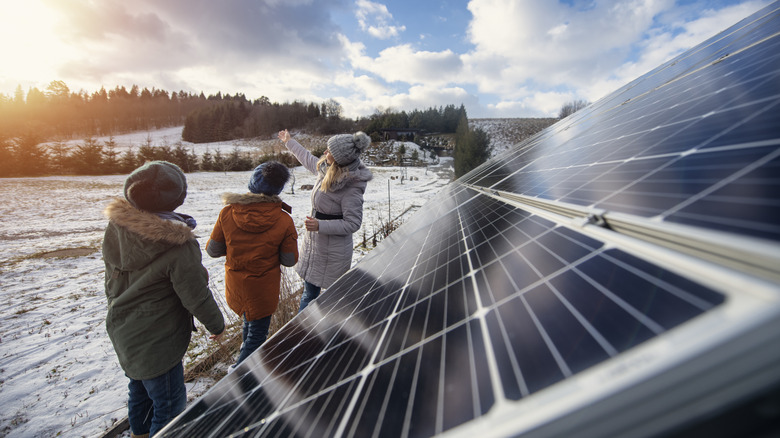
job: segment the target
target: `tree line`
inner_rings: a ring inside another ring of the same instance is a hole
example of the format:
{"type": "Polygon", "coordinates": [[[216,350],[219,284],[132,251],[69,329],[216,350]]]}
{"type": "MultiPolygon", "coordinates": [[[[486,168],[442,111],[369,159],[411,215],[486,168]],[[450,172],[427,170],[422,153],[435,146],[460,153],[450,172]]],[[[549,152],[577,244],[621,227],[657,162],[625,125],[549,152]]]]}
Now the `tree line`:
{"type": "Polygon", "coordinates": [[[12,97],[0,93],[0,141],[27,135],[31,130],[44,140],[82,138],[92,136],[106,136],[129,132],[181,125],[187,114],[196,109],[221,100],[221,96],[206,96],[202,93],[195,94],[182,91],[174,92],[153,88],[143,88],[133,85],[129,90],[122,85],[109,90],[103,88],[90,94],[85,91],[72,92],[63,81],[52,81],[44,91],[32,87],[25,93],[19,85],[12,97]]]}
{"type": "Polygon", "coordinates": [[[414,129],[426,133],[455,133],[462,118],[466,116],[466,111],[463,105],[458,108],[453,105],[449,105],[442,107],[433,107],[423,110],[413,110],[407,113],[406,111],[395,112],[391,110],[387,110],[376,113],[370,117],[364,129],[369,135],[379,132],[384,129],[414,129]]]}
{"type": "Polygon", "coordinates": [[[342,108],[335,100],[330,99],[320,105],[298,101],[283,104],[272,102],[264,97],[251,102],[242,97],[225,100],[217,104],[197,109],[188,114],[185,120],[182,135],[183,140],[195,143],[205,143],[246,138],[269,137],[286,128],[295,128],[318,134],[334,134],[340,132],[349,132],[358,128],[359,122],[341,118],[342,108]]]}
{"type": "Polygon", "coordinates": [[[331,99],[320,105],[298,101],[282,104],[270,102],[266,99],[260,99],[253,102],[237,98],[224,101],[219,104],[193,110],[186,118],[182,135],[183,140],[195,143],[202,143],[233,140],[234,139],[272,136],[280,130],[291,127],[300,128],[308,132],[325,135],[361,130],[367,133],[375,141],[379,141],[383,130],[391,129],[396,130],[413,129],[421,133],[455,133],[460,120],[466,113],[464,106],[457,108],[453,105],[423,110],[403,111],[398,112],[391,110],[377,111],[371,116],[354,120],[348,120],[341,117],[342,109],[339,103],[331,99]]]}
{"type": "Polygon", "coordinates": [[[135,152],[132,148],[120,153],[112,136],[121,133],[184,125],[182,140],[197,143],[271,136],[283,128],[296,129],[314,134],[327,135],[361,130],[367,133],[376,141],[380,141],[382,131],[388,129],[412,129],[420,134],[461,132],[456,143],[456,161],[473,164],[490,154],[484,151],[486,135],[477,131],[469,134],[465,106],[450,105],[410,111],[379,110],[370,116],[353,120],[343,118],[341,105],[332,99],[319,104],[298,101],[280,104],[263,97],[250,102],[243,94],[209,95],[166,91],[162,89],[118,86],[110,90],[103,88],[91,94],[84,91],[74,92],[62,81],[52,81],[44,91],[32,87],[25,94],[20,85],[12,97],[0,93],[0,176],[35,176],[53,174],[101,174],[128,173],[147,160],[162,159],[176,163],[186,172],[201,170],[247,170],[256,164],[245,154],[208,153],[198,158],[181,144],[156,146],[149,141],[135,152]],[[87,138],[76,145],[70,145],[67,141],[74,138],[87,138]],[[96,136],[110,136],[109,140],[102,142],[95,140],[96,136]]]}
{"type": "Polygon", "coordinates": [[[198,156],[181,142],[177,142],[173,145],[154,145],[149,137],[144,144],[136,148],[132,147],[120,151],[112,137],[104,141],[98,141],[91,137],[73,146],[61,141],[45,145],[23,136],[13,149],[0,145],[0,177],[8,177],[58,175],[94,175],[127,174],[148,161],[163,160],[176,164],[186,173],[201,171],[247,171],[268,160],[277,160],[291,167],[298,165],[296,159],[289,153],[272,153],[256,156],[246,151],[239,151],[237,147],[227,153],[217,150],[213,152],[207,151],[198,156]]]}

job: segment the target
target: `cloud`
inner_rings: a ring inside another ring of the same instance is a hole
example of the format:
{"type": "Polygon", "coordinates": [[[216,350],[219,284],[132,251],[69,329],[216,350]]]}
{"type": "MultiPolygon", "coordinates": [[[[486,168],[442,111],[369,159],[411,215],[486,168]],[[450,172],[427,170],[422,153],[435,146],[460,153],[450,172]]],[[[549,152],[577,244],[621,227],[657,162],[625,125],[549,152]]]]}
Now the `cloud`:
{"type": "MultiPolygon", "coordinates": [[[[691,6],[692,14],[685,13],[670,0],[633,0],[621,2],[598,2],[566,4],[539,0],[471,0],[467,6],[473,15],[467,34],[473,49],[464,54],[446,50],[436,52],[419,50],[409,43],[386,47],[374,56],[367,55],[365,45],[341,37],[349,67],[393,85],[388,94],[353,93],[350,100],[361,94],[378,107],[408,109],[423,98],[462,99],[476,105],[471,114],[496,117],[539,116],[556,116],[563,103],[577,99],[594,101],[735,22],[761,6],[759,1],[731,8],[701,12],[701,4],[691,6]],[[474,86],[482,97],[464,90],[474,86]],[[443,94],[432,93],[439,88],[448,91],[443,94]],[[676,16],[668,11],[682,11],[676,16]]],[[[380,15],[387,12],[383,5],[360,0],[359,5],[380,15]]]]}
{"type": "MultiPolygon", "coordinates": [[[[163,2],[139,0],[131,4],[117,0],[63,2],[47,0],[50,7],[58,9],[63,17],[59,30],[59,35],[82,54],[59,68],[63,76],[82,78],[112,86],[130,80],[134,83],[146,78],[152,83],[163,76],[170,83],[178,83],[180,89],[251,93],[266,84],[280,85],[274,76],[310,77],[327,70],[341,58],[343,48],[338,38],[338,27],[332,20],[328,8],[341,3],[337,0],[318,0],[315,8],[312,0],[284,1],[267,0],[263,1],[227,0],[222,2],[171,0],[163,2]]],[[[266,89],[259,94],[273,94],[274,90],[266,89]]]]}
{"type": "Polygon", "coordinates": [[[667,61],[721,32],[767,4],[769,2],[756,0],[715,10],[706,8],[707,3],[694,3],[687,8],[676,9],[674,15],[665,11],[656,18],[656,25],[649,29],[641,40],[634,43],[638,54],[637,58],[617,66],[608,74],[580,87],[580,95],[592,101],[599,98],[656,68],[667,61]]]}
{"type": "Polygon", "coordinates": [[[405,31],[406,27],[402,25],[392,25],[394,20],[392,15],[384,4],[373,2],[369,0],[357,0],[355,15],[358,20],[360,28],[375,38],[384,40],[394,37],[405,31]]]}
{"type": "Polygon", "coordinates": [[[389,82],[403,82],[409,84],[445,84],[455,79],[461,71],[463,66],[459,56],[448,49],[440,52],[420,51],[415,51],[411,45],[406,44],[387,48],[381,51],[378,57],[372,58],[361,55],[353,56],[352,61],[353,66],[370,72],[389,82]]]}
{"type": "Polygon", "coordinates": [[[716,10],[706,8],[707,2],[698,2],[686,8],[675,6],[673,0],[633,0],[618,2],[599,1],[568,4],[538,0],[471,0],[467,6],[474,16],[468,27],[468,36],[475,49],[461,57],[465,70],[481,92],[497,96],[499,101],[488,106],[489,111],[507,111],[528,108],[551,115],[557,113],[558,102],[563,96],[596,100],[727,27],[764,5],[767,1],[750,1],[739,5],[716,10]],[[527,96],[527,89],[539,90],[533,98],[527,96]]]}
{"type": "MultiPolygon", "coordinates": [[[[385,4],[368,0],[137,0],[131,4],[123,0],[29,0],[29,5],[43,3],[54,13],[45,20],[53,39],[48,53],[43,44],[35,45],[35,60],[48,60],[50,65],[28,61],[25,69],[15,67],[16,75],[0,73],[0,84],[34,75],[43,86],[54,79],[65,80],[72,90],[131,85],[207,93],[243,93],[250,98],[266,96],[273,101],[305,100],[315,102],[333,98],[343,104],[346,117],[366,116],[379,107],[408,110],[446,104],[467,104],[470,117],[555,116],[564,100],[583,99],[594,101],[768,4],[768,0],[749,0],[735,6],[715,9],[712,1],[694,0],[677,5],[674,0],[582,0],[572,1],[524,0],[469,0],[468,9],[472,16],[465,29],[445,28],[456,44],[443,49],[420,50],[438,37],[436,25],[447,21],[441,12],[452,4],[441,2],[437,8],[421,7],[431,13],[420,29],[415,18],[407,22],[415,35],[404,35],[406,27],[390,13],[385,4]]],[[[35,42],[31,26],[18,26],[14,32],[28,32],[26,39],[35,42]]],[[[446,16],[466,16],[465,9],[446,16]]],[[[5,50],[16,57],[21,51],[5,50]]]]}
{"type": "Polygon", "coordinates": [[[462,104],[471,106],[477,104],[477,98],[462,88],[458,87],[445,87],[445,88],[425,86],[414,86],[409,88],[406,92],[400,92],[378,96],[373,99],[373,108],[390,108],[398,111],[402,110],[425,109],[433,107],[452,105],[460,106],[462,104]]]}
{"type": "MultiPolygon", "coordinates": [[[[537,84],[552,87],[564,84],[585,84],[610,72],[623,61],[630,51],[630,42],[637,41],[652,24],[654,16],[672,5],[672,0],[633,0],[619,3],[607,2],[595,2],[588,8],[583,9],[560,3],[535,0],[472,0],[468,6],[474,17],[469,26],[468,35],[475,48],[470,57],[473,63],[488,62],[499,69],[478,82],[481,90],[511,89],[530,80],[537,84]]],[[[482,71],[481,67],[474,65],[471,70],[482,71]]]]}

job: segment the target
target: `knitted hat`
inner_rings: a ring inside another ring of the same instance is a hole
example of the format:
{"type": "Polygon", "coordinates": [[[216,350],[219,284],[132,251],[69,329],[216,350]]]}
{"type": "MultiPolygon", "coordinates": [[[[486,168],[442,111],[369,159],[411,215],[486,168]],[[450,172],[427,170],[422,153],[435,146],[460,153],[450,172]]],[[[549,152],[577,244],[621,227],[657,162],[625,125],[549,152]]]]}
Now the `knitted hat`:
{"type": "Polygon", "coordinates": [[[184,202],[187,190],[187,184],[185,176],[181,169],[174,164],[164,161],[151,161],[133,171],[126,180],[124,186],[124,194],[126,199],[135,207],[142,210],[153,212],[169,212],[174,210],[184,202]]]}
{"type": "Polygon", "coordinates": [[[248,185],[249,190],[253,193],[257,194],[278,195],[283,189],[290,176],[290,172],[286,166],[276,161],[268,161],[256,167],[253,172],[248,185]]]}
{"type": "Polygon", "coordinates": [[[328,150],[335,160],[336,163],[342,166],[348,165],[354,161],[360,156],[361,152],[367,148],[370,144],[371,140],[369,136],[363,132],[358,132],[354,134],[341,134],[330,137],[327,143],[328,150]]]}

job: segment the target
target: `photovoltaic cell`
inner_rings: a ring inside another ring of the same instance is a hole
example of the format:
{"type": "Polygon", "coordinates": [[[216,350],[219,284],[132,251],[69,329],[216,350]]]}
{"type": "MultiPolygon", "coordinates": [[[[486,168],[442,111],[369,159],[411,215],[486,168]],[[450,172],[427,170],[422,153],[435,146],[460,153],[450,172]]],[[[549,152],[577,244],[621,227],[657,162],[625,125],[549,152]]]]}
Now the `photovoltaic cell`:
{"type": "MultiPolygon", "coordinates": [[[[573,436],[650,436],[704,417],[705,408],[680,418],[681,413],[710,387],[727,388],[733,376],[778,369],[777,344],[765,344],[779,320],[780,286],[773,277],[754,277],[731,266],[718,266],[609,229],[610,214],[656,224],[674,224],[775,246],[780,238],[779,183],[780,127],[776,117],[780,96],[780,19],[777,2],[717,36],[482,165],[446,188],[223,380],[161,432],[160,436],[428,437],[446,433],[455,436],[573,436]],[[733,356],[719,373],[708,351],[733,356]],[[584,216],[559,215],[560,205],[584,216]],[[607,220],[605,226],[586,213],[594,211],[607,220]],[[752,357],[750,344],[763,354],[752,357]]],[[[778,385],[780,378],[772,372],[762,386],[778,385]]]]}
{"type": "Polygon", "coordinates": [[[272,435],[280,432],[307,435],[296,427],[312,428],[312,436],[335,434],[343,420],[342,433],[355,436],[435,435],[486,413],[499,397],[516,400],[541,390],[662,333],[722,303],[724,296],[614,248],[608,250],[602,242],[466,188],[451,195],[457,204],[443,215],[458,226],[449,229],[432,222],[412,234],[426,234],[424,239],[400,239],[365,262],[369,268],[393,266],[395,258],[418,254],[417,260],[400,275],[395,268],[387,279],[383,270],[374,276],[358,267],[349,272],[317,305],[291,322],[250,361],[253,372],[232,375],[197,403],[201,408],[188,411],[171,434],[200,434],[205,421],[212,436],[272,435]],[[486,346],[488,342],[496,359],[499,394],[494,391],[486,346]],[[355,401],[348,416],[346,399],[355,401]]]}

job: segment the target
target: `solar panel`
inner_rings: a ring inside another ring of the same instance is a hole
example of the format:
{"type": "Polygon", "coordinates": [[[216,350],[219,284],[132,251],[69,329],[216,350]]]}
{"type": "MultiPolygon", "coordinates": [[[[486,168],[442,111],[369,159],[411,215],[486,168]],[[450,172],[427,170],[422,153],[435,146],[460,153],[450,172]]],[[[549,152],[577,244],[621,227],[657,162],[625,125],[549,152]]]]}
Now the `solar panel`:
{"type": "Polygon", "coordinates": [[[240,437],[306,436],[371,437],[490,436],[670,436],[707,431],[709,436],[729,436],[729,424],[739,424],[740,432],[778,431],[778,410],[763,416],[760,403],[767,392],[776,399],[780,386],[780,190],[780,124],[776,113],[780,102],[780,4],[775,3],[682,55],[482,165],[444,189],[320,297],[162,431],[159,436],[240,437]]]}

